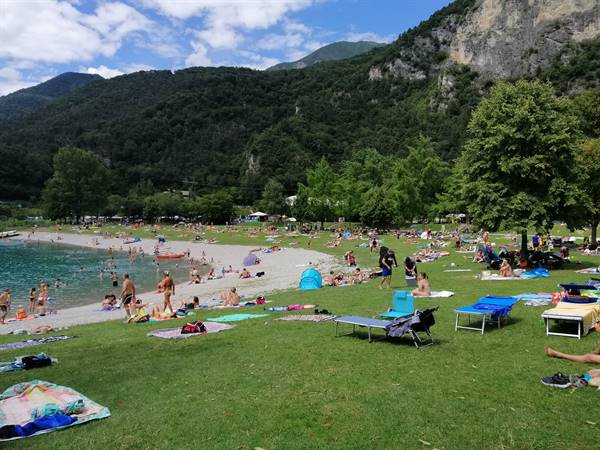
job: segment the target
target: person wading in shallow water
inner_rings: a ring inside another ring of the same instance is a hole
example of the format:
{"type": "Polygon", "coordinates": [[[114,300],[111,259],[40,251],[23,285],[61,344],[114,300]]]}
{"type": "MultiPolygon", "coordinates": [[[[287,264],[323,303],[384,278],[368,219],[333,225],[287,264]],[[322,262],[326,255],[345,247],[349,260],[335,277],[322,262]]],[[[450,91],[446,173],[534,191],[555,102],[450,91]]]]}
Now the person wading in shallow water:
{"type": "Polygon", "coordinates": [[[171,304],[171,296],[175,294],[175,284],[168,271],[164,271],[164,278],[162,282],[163,294],[164,295],[163,310],[167,312],[167,307],[171,311],[173,311],[173,308],[171,304]]]}

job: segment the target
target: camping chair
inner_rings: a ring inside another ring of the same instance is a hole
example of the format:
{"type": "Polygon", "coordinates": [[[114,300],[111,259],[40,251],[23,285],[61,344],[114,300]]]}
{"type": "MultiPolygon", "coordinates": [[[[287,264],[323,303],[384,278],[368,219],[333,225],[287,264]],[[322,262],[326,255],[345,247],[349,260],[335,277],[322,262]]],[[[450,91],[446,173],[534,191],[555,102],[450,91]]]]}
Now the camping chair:
{"type": "Polygon", "coordinates": [[[414,345],[418,348],[432,345],[434,342],[430,329],[435,323],[435,321],[433,313],[439,309],[438,306],[421,311],[417,310],[411,317],[405,317],[396,319],[389,324],[386,328],[386,337],[402,337],[404,334],[409,333],[413,340],[414,345]],[[424,333],[427,337],[422,339],[419,335],[419,333],[424,333]]]}
{"type": "Polygon", "coordinates": [[[390,308],[385,312],[378,315],[377,317],[381,317],[387,319],[394,319],[413,315],[414,311],[414,299],[410,291],[405,291],[399,290],[394,292],[392,299],[392,303],[390,308]]]}
{"type": "Polygon", "coordinates": [[[513,305],[517,303],[519,299],[515,297],[503,296],[487,296],[479,299],[475,304],[455,309],[456,316],[455,327],[455,332],[460,328],[481,331],[481,334],[484,334],[486,321],[493,322],[497,322],[498,328],[502,327],[501,326],[502,319],[508,317],[513,305]],[[481,327],[471,327],[471,316],[475,316],[481,319],[482,322],[481,327]],[[459,319],[460,315],[467,315],[468,319],[468,326],[464,325],[459,325],[459,319]]]}

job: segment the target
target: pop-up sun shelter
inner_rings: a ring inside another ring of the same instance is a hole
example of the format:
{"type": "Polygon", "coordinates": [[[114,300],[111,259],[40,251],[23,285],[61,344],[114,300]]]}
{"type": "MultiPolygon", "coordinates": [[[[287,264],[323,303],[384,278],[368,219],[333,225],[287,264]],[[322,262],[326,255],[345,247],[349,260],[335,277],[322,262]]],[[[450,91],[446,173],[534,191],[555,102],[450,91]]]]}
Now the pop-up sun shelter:
{"type": "Polygon", "coordinates": [[[313,268],[310,268],[305,270],[302,274],[300,282],[300,286],[299,286],[301,290],[314,290],[322,288],[322,277],[319,271],[313,268]]]}
{"type": "Polygon", "coordinates": [[[243,262],[243,266],[252,266],[258,264],[258,258],[255,254],[251,253],[244,258],[243,262]]]}

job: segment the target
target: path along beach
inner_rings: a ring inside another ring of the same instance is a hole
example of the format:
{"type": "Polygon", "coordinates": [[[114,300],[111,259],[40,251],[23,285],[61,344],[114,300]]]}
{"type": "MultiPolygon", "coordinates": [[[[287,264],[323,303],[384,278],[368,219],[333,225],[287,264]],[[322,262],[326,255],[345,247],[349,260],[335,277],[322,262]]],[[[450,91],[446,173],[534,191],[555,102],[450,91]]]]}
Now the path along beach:
{"type": "MultiPolygon", "coordinates": [[[[302,272],[309,264],[318,267],[321,272],[326,272],[337,263],[334,257],[317,251],[286,248],[273,253],[254,252],[260,259],[262,263],[248,268],[253,275],[257,272],[265,272],[264,276],[259,278],[239,279],[236,273],[228,275],[221,279],[211,280],[201,284],[190,284],[187,280],[176,285],[176,294],[172,301],[174,306],[197,295],[202,303],[219,296],[222,291],[235,287],[243,298],[251,301],[259,295],[265,295],[272,292],[297,287],[302,272]]],[[[0,334],[7,334],[15,330],[32,330],[40,326],[49,326],[56,328],[125,318],[122,309],[109,312],[98,311],[105,292],[90,292],[90,305],[62,309],[56,314],[51,314],[30,320],[10,322],[0,326],[0,334]]],[[[215,269],[231,265],[235,270],[241,270],[244,257],[259,246],[226,245],[198,243],[187,241],[168,241],[166,245],[173,253],[190,251],[191,258],[199,261],[205,252],[207,260],[214,259],[212,264],[215,269]]],[[[53,233],[37,232],[30,236],[21,236],[16,239],[66,244],[105,250],[127,248],[122,239],[83,234],[53,233]]],[[[155,291],[136,294],[145,303],[162,304],[162,294],[155,291]]],[[[133,246],[142,247],[147,257],[152,257],[156,240],[144,239],[133,246]]]]}

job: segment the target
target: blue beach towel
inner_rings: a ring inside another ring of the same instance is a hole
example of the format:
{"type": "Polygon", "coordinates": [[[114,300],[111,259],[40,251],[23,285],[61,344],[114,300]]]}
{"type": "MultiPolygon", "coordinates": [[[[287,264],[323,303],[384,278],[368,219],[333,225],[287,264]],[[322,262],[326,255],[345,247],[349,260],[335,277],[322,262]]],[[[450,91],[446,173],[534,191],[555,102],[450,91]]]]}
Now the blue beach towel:
{"type": "Polygon", "coordinates": [[[206,321],[221,322],[232,322],[239,321],[256,318],[267,317],[270,315],[268,314],[233,314],[212,318],[207,318],[206,321]]]}

